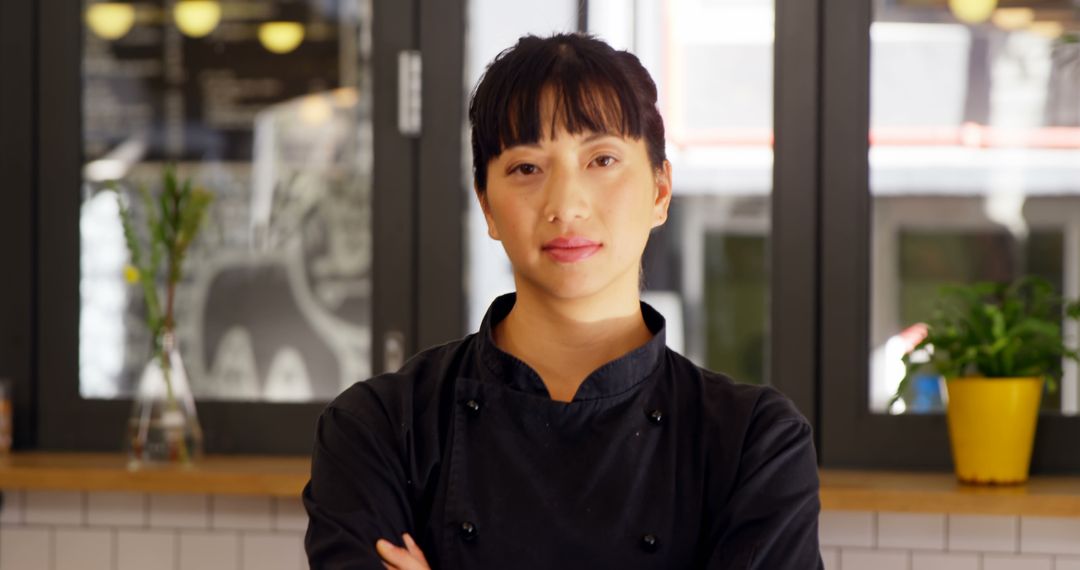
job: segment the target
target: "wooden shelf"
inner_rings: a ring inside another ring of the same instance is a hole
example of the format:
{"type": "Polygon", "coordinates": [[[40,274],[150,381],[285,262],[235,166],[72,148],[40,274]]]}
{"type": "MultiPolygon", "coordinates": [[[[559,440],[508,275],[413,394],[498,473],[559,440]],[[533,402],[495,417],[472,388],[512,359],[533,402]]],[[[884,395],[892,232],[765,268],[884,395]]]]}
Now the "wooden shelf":
{"type": "Polygon", "coordinates": [[[298,497],[310,475],[310,459],[306,457],[229,456],[208,456],[189,468],[175,466],[128,469],[126,456],[119,454],[50,452],[17,452],[0,458],[0,489],[103,491],[127,491],[157,493],[186,493],[240,495],[265,495],[281,497],[298,497]]]}
{"type": "Polygon", "coordinates": [[[850,510],[998,515],[1018,515],[1064,517],[1080,517],[1080,478],[1064,476],[1033,476],[1027,484],[1014,486],[972,486],[960,484],[951,473],[870,472],[864,471],[821,470],[821,498],[823,510],[850,510]]]}
{"type": "MultiPolygon", "coordinates": [[[[310,476],[309,457],[209,456],[190,468],[157,467],[128,470],[126,457],[120,454],[50,452],[18,452],[0,458],[0,489],[99,491],[128,491],[152,493],[183,493],[298,497],[310,476]]],[[[821,500],[823,510],[843,510],[1080,517],[1080,478],[1038,476],[1021,486],[976,487],[959,484],[951,473],[880,472],[832,470],[821,470],[821,500]]]]}

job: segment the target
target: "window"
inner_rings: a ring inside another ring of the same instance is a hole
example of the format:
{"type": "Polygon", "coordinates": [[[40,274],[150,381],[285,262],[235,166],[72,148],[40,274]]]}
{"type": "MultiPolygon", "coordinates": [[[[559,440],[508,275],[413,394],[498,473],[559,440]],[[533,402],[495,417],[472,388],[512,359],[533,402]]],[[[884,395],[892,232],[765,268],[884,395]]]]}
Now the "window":
{"type": "MultiPolygon", "coordinates": [[[[876,2],[873,15],[860,3],[827,2],[825,28],[823,207],[823,423],[825,464],[885,467],[950,467],[948,444],[936,376],[920,377],[891,409],[886,405],[904,371],[897,364],[932,305],[938,286],[946,282],[1010,281],[1028,273],[1044,277],[1071,299],[1080,293],[1080,169],[1080,142],[1071,77],[1076,75],[1076,17],[1048,2],[1013,2],[977,15],[964,10],[964,3],[934,4],[904,0],[876,2]],[[850,12],[837,16],[828,10],[841,4],[850,12]]],[[[1060,393],[1044,398],[1032,470],[1072,470],[1080,466],[1074,454],[1064,452],[1067,439],[1079,429],[1076,366],[1067,360],[1060,393]]],[[[1076,339],[1075,323],[1065,327],[1066,338],[1076,339]]]]}
{"type": "MultiPolygon", "coordinates": [[[[457,123],[449,138],[436,102],[422,143],[398,126],[398,62],[409,49],[432,57],[423,85],[424,93],[454,92],[458,84],[431,70],[461,70],[461,3],[383,3],[376,11],[366,0],[286,1],[254,5],[221,1],[218,23],[208,32],[189,29],[169,2],[132,2],[128,30],[111,29],[89,13],[98,3],[65,3],[25,9],[24,25],[40,17],[39,54],[39,90],[35,180],[10,205],[37,196],[36,247],[20,241],[20,254],[37,260],[22,266],[37,269],[36,290],[21,297],[36,302],[30,322],[36,333],[32,374],[17,378],[24,405],[18,413],[29,420],[35,394],[38,415],[19,445],[50,449],[119,450],[134,372],[144,358],[146,335],[140,321],[138,294],[122,285],[116,273],[127,256],[117,235],[115,197],[101,191],[101,182],[115,177],[152,184],[159,180],[162,164],[170,162],[218,194],[200,242],[192,248],[188,277],[178,290],[179,339],[194,384],[208,453],[308,453],[316,413],[345,386],[395,366],[437,328],[418,321],[417,308],[430,303],[434,291],[417,286],[418,244],[431,241],[421,255],[438,259],[456,246],[432,223],[419,232],[415,227],[448,203],[418,199],[435,184],[416,172],[440,176],[440,162],[460,151],[457,123]],[[291,46],[263,28],[268,22],[283,22],[293,31],[291,46]],[[441,19],[437,32],[417,36],[441,19]]],[[[442,97],[455,111],[460,98],[442,97]]]]}

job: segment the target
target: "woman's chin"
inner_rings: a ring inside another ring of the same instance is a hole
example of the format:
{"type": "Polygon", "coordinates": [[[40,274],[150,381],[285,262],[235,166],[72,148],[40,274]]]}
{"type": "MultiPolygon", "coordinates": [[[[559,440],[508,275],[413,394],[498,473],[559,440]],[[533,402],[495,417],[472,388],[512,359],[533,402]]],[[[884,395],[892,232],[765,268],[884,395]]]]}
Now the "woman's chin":
{"type": "Polygon", "coordinates": [[[602,281],[591,275],[565,275],[544,280],[541,285],[544,294],[552,298],[565,301],[584,299],[590,298],[602,293],[605,288],[602,281]]]}

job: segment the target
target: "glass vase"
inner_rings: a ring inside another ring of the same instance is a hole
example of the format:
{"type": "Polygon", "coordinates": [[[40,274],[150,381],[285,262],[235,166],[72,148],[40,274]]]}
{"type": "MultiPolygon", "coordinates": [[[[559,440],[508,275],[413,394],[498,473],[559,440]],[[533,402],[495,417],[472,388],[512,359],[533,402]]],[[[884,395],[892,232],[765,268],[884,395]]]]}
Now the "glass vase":
{"type": "Polygon", "coordinates": [[[129,420],[126,446],[129,456],[129,467],[136,468],[144,464],[171,464],[190,465],[202,456],[203,435],[196,411],[194,399],[174,334],[167,330],[155,343],[154,353],[141,374],[129,420]]]}

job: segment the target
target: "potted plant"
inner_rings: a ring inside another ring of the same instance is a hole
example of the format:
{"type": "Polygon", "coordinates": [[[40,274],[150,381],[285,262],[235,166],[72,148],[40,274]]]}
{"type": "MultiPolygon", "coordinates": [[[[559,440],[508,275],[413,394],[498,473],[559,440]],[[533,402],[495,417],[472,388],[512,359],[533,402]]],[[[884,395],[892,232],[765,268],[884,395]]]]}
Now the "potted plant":
{"type": "Polygon", "coordinates": [[[188,249],[194,240],[213,197],[205,188],[193,186],[191,179],[183,181],[177,179],[174,166],[164,168],[161,191],[155,197],[145,185],[138,188],[142,211],[136,216],[113,181],[108,186],[116,192],[129,261],[124,274],[128,282],[140,286],[145,307],[146,324],[151,336],[151,356],[138,382],[125,442],[132,468],[148,463],[178,463],[189,466],[202,453],[202,432],[175,335],[175,301],[176,287],[183,277],[183,263],[188,249]],[[136,218],[144,220],[144,228],[141,232],[136,218]]]}
{"type": "Polygon", "coordinates": [[[1027,276],[1010,284],[982,282],[971,285],[947,285],[942,287],[932,317],[926,325],[926,336],[903,357],[906,372],[889,406],[901,397],[911,379],[929,370],[944,378],[946,412],[956,475],[963,483],[1021,484],[1027,479],[1041,396],[1044,390],[1053,393],[1061,376],[1063,357],[1080,362],[1080,352],[1064,345],[1061,328],[1062,317],[1080,320],[1080,301],[1068,302],[1057,295],[1049,282],[1037,276],[1027,276]]]}

